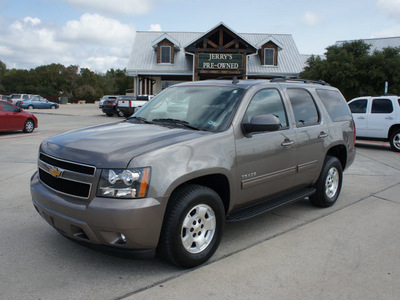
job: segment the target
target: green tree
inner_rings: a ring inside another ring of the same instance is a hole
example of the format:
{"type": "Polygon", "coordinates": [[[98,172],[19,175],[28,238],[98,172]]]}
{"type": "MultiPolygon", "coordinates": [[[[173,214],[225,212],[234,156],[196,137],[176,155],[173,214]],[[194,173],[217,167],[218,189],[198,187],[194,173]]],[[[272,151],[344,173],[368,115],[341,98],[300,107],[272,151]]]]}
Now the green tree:
{"type": "Polygon", "coordinates": [[[321,79],[340,89],[344,96],[349,100],[357,96],[366,95],[383,94],[385,82],[389,83],[389,91],[392,93],[400,93],[400,76],[396,71],[400,66],[400,56],[399,49],[393,48],[388,48],[370,53],[370,46],[362,41],[354,41],[340,45],[329,46],[325,54],[325,59],[313,56],[307,61],[308,65],[299,76],[304,79],[321,79]]]}

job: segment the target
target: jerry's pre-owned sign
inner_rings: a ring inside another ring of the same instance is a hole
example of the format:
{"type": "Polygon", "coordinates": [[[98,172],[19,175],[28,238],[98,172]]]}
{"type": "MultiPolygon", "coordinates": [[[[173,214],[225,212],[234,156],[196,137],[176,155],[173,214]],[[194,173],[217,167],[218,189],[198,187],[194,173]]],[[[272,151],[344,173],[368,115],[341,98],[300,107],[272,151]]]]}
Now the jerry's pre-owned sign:
{"type": "Polygon", "coordinates": [[[198,53],[198,69],[208,69],[223,70],[221,69],[230,70],[237,70],[243,68],[243,55],[239,54],[218,54],[202,53],[198,53]]]}

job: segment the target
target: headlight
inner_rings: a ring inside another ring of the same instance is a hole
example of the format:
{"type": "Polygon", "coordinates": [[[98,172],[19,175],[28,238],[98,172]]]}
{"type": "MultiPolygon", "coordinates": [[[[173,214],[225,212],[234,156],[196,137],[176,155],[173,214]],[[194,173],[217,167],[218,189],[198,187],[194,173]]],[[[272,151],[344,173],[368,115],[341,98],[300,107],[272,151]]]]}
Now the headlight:
{"type": "Polygon", "coordinates": [[[146,197],[150,179],[150,167],[146,168],[128,169],[103,169],[101,175],[97,192],[97,196],[104,197],[125,198],[132,199],[137,198],[141,198],[146,197]]]}

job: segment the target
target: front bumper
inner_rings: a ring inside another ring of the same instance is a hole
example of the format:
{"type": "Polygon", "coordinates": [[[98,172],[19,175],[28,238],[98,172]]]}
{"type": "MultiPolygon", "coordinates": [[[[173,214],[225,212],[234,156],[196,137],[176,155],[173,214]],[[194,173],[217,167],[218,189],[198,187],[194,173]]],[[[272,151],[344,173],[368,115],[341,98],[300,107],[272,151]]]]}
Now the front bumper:
{"type": "Polygon", "coordinates": [[[134,249],[141,250],[155,249],[157,246],[164,215],[166,203],[165,199],[144,198],[132,200],[96,197],[90,200],[81,200],[61,194],[52,190],[43,184],[39,179],[37,171],[31,178],[31,193],[34,206],[40,215],[53,227],[67,237],[80,242],[96,245],[110,246],[116,248],[130,250],[134,249]]]}

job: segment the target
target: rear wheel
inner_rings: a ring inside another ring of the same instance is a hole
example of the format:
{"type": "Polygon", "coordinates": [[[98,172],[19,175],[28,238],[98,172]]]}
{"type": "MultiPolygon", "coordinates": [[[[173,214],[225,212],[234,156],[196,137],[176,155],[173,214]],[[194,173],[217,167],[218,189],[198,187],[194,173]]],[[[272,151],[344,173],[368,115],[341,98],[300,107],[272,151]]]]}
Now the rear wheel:
{"type": "Polygon", "coordinates": [[[34,108],[33,105],[29,105],[28,108],[29,109],[33,109],[34,108]]]}
{"type": "Polygon", "coordinates": [[[35,125],[33,121],[33,120],[30,119],[26,120],[26,121],[24,125],[23,132],[28,133],[34,132],[33,131],[35,127],[35,125]]]}
{"type": "Polygon", "coordinates": [[[195,267],[207,261],[215,252],[221,240],[225,221],[224,207],[218,194],[211,189],[203,186],[195,185],[187,185],[174,193],[170,198],[171,203],[167,210],[160,239],[158,250],[163,257],[175,265],[183,267],[195,267]]]}
{"type": "Polygon", "coordinates": [[[400,129],[396,129],[391,135],[390,138],[390,144],[393,151],[400,152],[400,129]]]}
{"type": "Polygon", "coordinates": [[[335,157],[327,156],[324,163],[321,173],[315,185],[316,193],[310,196],[310,200],[314,205],[322,207],[328,207],[333,205],[337,200],[339,196],[341,189],[343,176],[343,172],[341,164],[339,160],[335,157]]]}
{"type": "Polygon", "coordinates": [[[124,116],[123,112],[118,110],[117,113],[118,116],[120,117],[124,117],[124,116]]]}
{"type": "Polygon", "coordinates": [[[114,116],[114,114],[112,113],[106,113],[107,116],[110,117],[114,116]]]}

